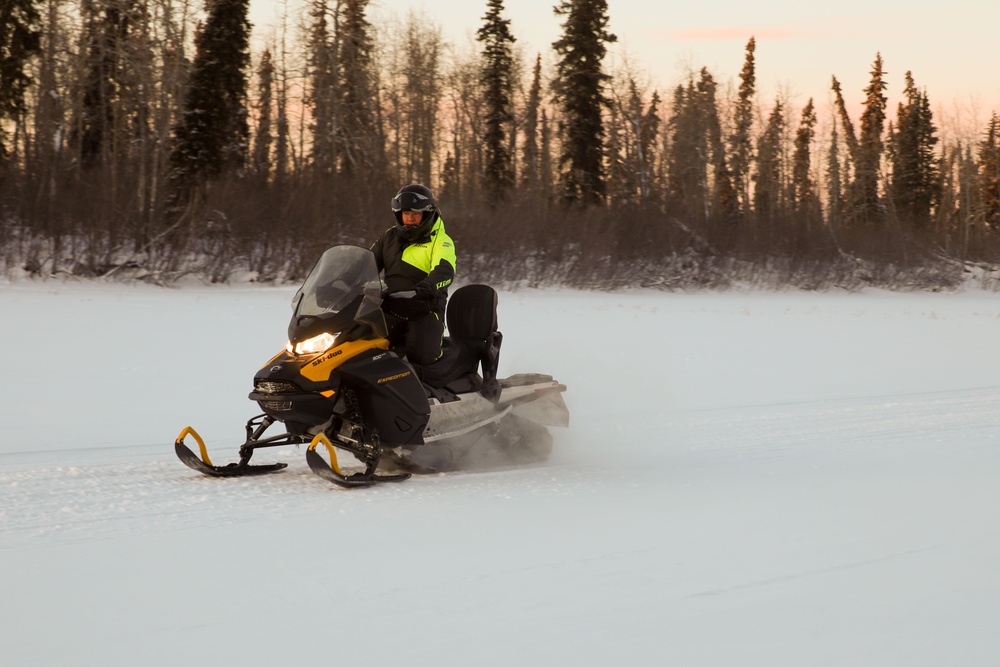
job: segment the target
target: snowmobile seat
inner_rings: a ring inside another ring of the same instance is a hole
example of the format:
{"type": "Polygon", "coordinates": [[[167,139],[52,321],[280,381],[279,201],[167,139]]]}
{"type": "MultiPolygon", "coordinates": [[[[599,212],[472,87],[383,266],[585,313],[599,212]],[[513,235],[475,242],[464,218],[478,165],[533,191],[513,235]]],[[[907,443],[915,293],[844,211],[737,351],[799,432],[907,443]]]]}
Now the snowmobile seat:
{"type": "Polygon", "coordinates": [[[479,357],[476,349],[462,341],[445,337],[442,346],[443,352],[441,358],[430,365],[424,366],[412,365],[424,385],[428,398],[435,398],[442,403],[458,400],[457,394],[479,391],[482,385],[482,379],[477,372],[479,357]]]}
{"type": "Polygon", "coordinates": [[[485,397],[493,401],[499,400],[500,388],[497,378],[497,373],[502,335],[497,329],[497,315],[496,311],[498,300],[495,290],[487,285],[473,284],[461,287],[450,297],[447,308],[446,322],[450,335],[443,340],[443,356],[432,364],[418,369],[418,374],[422,381],[432,389],[429,394],[436,397],[433,388],[442,388],[455,394],[479,391],[485,397]],[[477,372],[481,365],[482,375],[477,372]]]}

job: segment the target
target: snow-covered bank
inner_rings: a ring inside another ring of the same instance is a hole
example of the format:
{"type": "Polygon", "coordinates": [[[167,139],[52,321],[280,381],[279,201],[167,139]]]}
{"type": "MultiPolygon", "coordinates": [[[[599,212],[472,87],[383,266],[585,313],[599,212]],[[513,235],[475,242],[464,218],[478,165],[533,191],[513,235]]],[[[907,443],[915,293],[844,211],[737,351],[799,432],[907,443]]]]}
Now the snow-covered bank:
{"type": "Polygon", "coordinates": [[[429,477],[361,491],[340,491],[307,472],[301,450],[261,452],[262,460],[287,460],[290,470],[270,477],[217,480],[201,477],[175,460],[170,443],[184,425],[194,424],[206,438],[214,459],[232,460],[254,406],[246,398],[253,372],[282,345],[292,288],[186,288],[18,283],[0,287],[1,336],[7,371],[0,395],[0,656],[15,665],[248,665],[348,661],[358,664],[597,665],[612,661],[692,665],[992,665],[999,662],[1000,535],[993,515],[1000,503],[1000,296],[975,290],[949,294],[667,293],[594,294],[554,290],[501,293],[502,373],[548,372],[567,385],[572,427],[558,431],[550,463],[532,469],[429,477]]]}

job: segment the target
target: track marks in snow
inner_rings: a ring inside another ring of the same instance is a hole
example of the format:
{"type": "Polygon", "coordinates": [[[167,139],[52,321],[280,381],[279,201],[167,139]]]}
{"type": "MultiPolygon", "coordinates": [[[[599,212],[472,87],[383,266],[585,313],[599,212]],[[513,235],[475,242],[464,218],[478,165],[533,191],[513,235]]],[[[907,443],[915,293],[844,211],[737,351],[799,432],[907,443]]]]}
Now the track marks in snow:
{"type": "MultiPolygon", "coordinates": [[[[0,538],[0,549],[27,542],[70,541],[96,539],[108,532],[180,529],[213,521],[239,521],[239,512],[233,512],[234,503],[245,508],[250,516],[259,517],[268,505],[261,501],[278,496],[298,496],[305,492],[296,482],[312,476],[307,470],[283,473],[272,478],[212,479],[198,475],[175,460],[164,460],[118,463],[88,462],[85,452],[63,451],[71,465],[30,467],[30,456],[18,455],[19,464],[14,471],[0,471],[0,518],[5,526],[0,538]]],[[[144,458],[144,452],[136,451],[136,458],[144,458]]]]}
{"type": "Polygon", "coordinates": [[[548,463],[522,468],[504,468],[487,471],[461,471],[444,475],[419,476],[401,483],[389,483],[362,489],[343,489],[318,478],[307,468],[302,450],[264,452],[259,462],[286,461],[290,467],[278,473],[238,478],[211,478],[190,470],[172,456],[172,448],[165,446],[151,460],[149,447],[78,450],[0,456],[0,550],[15,548],[21,545],[100,540],[115,534],[169,531],[327,513],[366,511],[381,505],[400,507],[415,496],[436,503],[467,493],[502,500],[509,496],[593,494],[619,481],[613,476],[607,480],[601,471],[569,464],[548,463]],[[62,459],[65,465],[52,465],[52,461],[62,459]]]}
{"type": "Polygon", "coordinates": [[[885,563],[927,552],[933,550],[936,546],[887,554],[882,556],[837,564],[812,570],[797,572],[790,572],[777,577],[747,582],[723,588],[703,591],[687,595],[685,598],[689,599],[711,597],[723,595],[730,593],[793,582],[803,579],[840,573],[849,570],[884,565],[885,563]]]}
{"type": "MultiPolygon", "coordinates": [[[[284,460],[291,465],[285,472],[257,477],[214,479],[192,472],[175,459],[168,445],[0,455],[0,550],[25,545],[92,540],[119,533],[179,530],[329,512],[367,511],[384,505],[397,507],[415,499],[435,504],[456,497],[526,498],[597,497],[610,491],[656,485],[665,497],[692,482],[724,486],[751,482],[756,475],[813,475],[824,468],[864,467],[874,476],[878,469],[895,470],[914,458],[947,463],[981,448],[1000,448],[997,423],[1000,412],[1000,387],[971,390],[709,409],[666,414],[655,426],[656,430],[633,435],[602,432],[582,417],[568,432],[557,428],[555,452],[550,463],[532,467],[433,475],[367,489],[345,491],[317,479],[305,465],[303,452],[293,449],[261,452],[261,462],[284,460]]],[[[220,463],[230,460],[220,451],[220,463]]]]}

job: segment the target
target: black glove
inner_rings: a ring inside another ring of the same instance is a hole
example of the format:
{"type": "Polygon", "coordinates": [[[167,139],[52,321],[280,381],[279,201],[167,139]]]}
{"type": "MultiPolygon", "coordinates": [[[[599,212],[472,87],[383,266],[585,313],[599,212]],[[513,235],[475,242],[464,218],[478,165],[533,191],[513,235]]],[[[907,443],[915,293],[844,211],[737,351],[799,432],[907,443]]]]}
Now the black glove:
{"type": "Polygon", "coordinates": [[[414,298],[425,301],[429,303],[435,299],[437,292],[435,288],[426,282],[419,282],[415,287],[415,291],[416,293],[414,298]]]}
{"type": "Polygon", "coordinates": [[[384,311],[400,319],[408,321],[419,319],[429,314],[432,308],[433,292],[428,295],[426,291],[422,296],[419,284],[415,290],[416,294],[410,298],[389,298],[382,302],[382,307],[384,311]]]}

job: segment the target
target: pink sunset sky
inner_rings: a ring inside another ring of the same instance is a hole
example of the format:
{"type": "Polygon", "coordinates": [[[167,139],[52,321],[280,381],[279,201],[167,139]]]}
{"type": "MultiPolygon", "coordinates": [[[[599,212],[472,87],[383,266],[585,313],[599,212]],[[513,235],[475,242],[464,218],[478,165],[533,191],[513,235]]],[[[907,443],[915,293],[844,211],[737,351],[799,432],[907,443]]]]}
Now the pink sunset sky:
{"type": "MultiPolygon", "coordinates": [[[[907,0],[846,0],[836,3],[714,1],[673,3],[651,0],[608,0],[609,28],[619,39],[610,46],[609,70],[627,59],[659,90],[669,92],[691,72],[706,66],[720,83],[737,85],[748,38],[755,36],[758,99],[766,106],[779,94],[786,95],[793,107],[802,107],[811,96],[820,109],[829,104],[831,77],[838,77],[849,107],[859,109],[877,52],[882,54],[888,85],[889,108],[893,114],[904,85],[904,72],[911,71],[918,86],[926,91],[939,115],[960,114],[965,122],[985,123],[992,111],[1000,112],[1000,51],[997,47],[1000,6],[998,0],[957,0],[932,6],[907,0]]],[[[461,47],[471,43],[486,11],[486,0],[372,0],[367,16],[375,24],[389,17],[403,18],[412,10],[441,29],[445,40],[461,47]]],[[[529,58],[541,51],[544,62],[553,63],[551,45],[561,34],[561,19],[552,12],[558,0],[504,0],[505,13],[520,47],[529,58]]],[[[294,10],[303,0],[251,0],[252,19],[260,36],[267,33],[284,1],[294,10]]]]}

